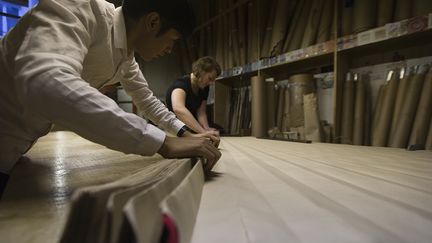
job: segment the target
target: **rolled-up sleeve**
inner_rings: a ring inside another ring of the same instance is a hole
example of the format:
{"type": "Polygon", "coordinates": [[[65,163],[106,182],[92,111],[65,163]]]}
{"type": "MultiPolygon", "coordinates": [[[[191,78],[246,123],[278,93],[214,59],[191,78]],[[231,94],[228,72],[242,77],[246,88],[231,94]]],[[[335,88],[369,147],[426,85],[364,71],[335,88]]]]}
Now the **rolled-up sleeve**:
{"type": "Polygon", "coordinates": [[[121,82],[122,85],[125,90],[132,98],[136,106],[143,112],[145,117],[149,119],[162,128],[171,134],[175,134],[185,125],[183,122],[176,118],[175,114],[169,111],[165,105],[158,99],[154,96],[136,61],[133,58],[126,62],[124,64],[125,75],[121,82]]]}
{"type": "Polygon", "coordinates": [[[48,1],[40,1],[38,7],[32,11],[32,23],[23,41],[15,59],[14,75],[25,112],[37,114],[56,124],[63,126],[92,141],[118,151],[143,155],[152,155],[158,151],[165,139],[165,133],[145,120],[133,114],[124,112],[114,101],[100,93],[81,78],[82,64],[88,50],[92,44],[95,29],[100,28],[88,3],[83,2],[83,6],[64,6],[64,2],[48,1]]]}

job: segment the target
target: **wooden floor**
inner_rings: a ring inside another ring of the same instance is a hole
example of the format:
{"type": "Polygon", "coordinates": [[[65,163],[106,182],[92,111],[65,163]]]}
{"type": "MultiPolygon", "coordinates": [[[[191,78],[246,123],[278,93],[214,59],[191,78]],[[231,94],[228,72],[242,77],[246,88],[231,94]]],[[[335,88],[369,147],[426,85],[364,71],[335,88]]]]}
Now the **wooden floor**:
{"type": "Polygon", "coordinates": [[[432,242],[432,151],[409,152],[401,149],[362,147],[357,146],[326,144],[305,144],[247,138],[232,138],[223,138],[221,146],[223,155],[215,170],[221,173],[219,178],[205,184],[201,205],[192,243],[217,242],[397,242],[432,242]]]}
{"type": "MultiPolygon", "coordinates": [[[[401,149],[364,147],[328,144],[304,144],[249,138],[231,138],[222,138],[221,149],[223,156],[214,170],[220,173],[205,184],[192,243],[228,242],[362,242],[432,242],[432,151],[409,152],[401,149]]],[[[0,204],[0,242],[57,242],[63,228],[69,205],[70,196],[74,189],[83,186],[103,183],[124,177],[147,165],[161,161],[161,156],[147,157],[122,154],[84,140],[72,133],[58,132],[42,138],[16,167],[0,204]]]]}
{"type": "Polygon", "coordinates": [[[24,158],[16,166],[12,172],[11,177],[0,204],[0,242],[11,243],[23,242],[40,243],[58,242],[64,227],[70,204],[70,196],[75,189],[80,187],[105,183],[130,175],[149,165],[160,162],[164,159],[158,155],[151,157],[145,157],[134,155],[127,155],[106,148],[83,139],[73,133],[67,132],[54,132],[40,139],[24,158]]]}

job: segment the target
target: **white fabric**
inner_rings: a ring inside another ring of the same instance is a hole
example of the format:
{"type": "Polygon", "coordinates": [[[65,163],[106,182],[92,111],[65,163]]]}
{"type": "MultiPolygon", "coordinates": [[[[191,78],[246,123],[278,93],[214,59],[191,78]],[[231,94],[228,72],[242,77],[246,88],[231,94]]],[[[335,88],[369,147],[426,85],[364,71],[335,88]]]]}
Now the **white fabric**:
{"type": "Polygon", "coordinates": [[[166,137],[165,133],[134,114],[125,112],[113,101],[96,90],[105,85],[120,82],[145,116],[169,132],[175,134],[184,124],[180,121],[154,96],[136,62],[132,53],[127,54],[127,46],[125,25],[121,8],[115,9],[113,5],[102,0],[42,0],[38,5],[27,13],[14,28],[1,40],[0,55],[0,172],[9,172],[18,158],[27,150],[36,139],[49,131],[52,122],[67,128],[92,141],[122,152],[144,155],[151,155],[157,152],[166,137]]]}

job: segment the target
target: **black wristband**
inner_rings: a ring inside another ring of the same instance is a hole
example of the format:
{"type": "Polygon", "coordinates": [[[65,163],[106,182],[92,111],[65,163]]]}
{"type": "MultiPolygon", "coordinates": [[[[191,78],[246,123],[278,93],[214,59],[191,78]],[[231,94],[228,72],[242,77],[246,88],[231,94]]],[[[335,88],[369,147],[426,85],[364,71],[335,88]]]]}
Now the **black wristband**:
{"type": "Polygon", "coordinates": [[[188,132],[188,129],[186,125],[182,126],[184,127],[181,127],[177,134],[177,137],[182,137],[187,130],[188,132]]]}

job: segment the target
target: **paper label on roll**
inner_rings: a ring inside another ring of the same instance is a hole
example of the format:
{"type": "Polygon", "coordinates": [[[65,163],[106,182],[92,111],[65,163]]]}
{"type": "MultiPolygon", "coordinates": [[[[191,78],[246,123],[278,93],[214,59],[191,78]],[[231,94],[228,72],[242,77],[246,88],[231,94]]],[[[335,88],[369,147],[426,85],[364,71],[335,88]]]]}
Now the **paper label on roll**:
{"type": "Polygon", "coordinates": [[[374,32],[374,40],[373,40],[374,42],[381,41],[387,39],[386,27],[384,26],[382,27],[381,27],[374,29],[373,34],[374,32]]]}
{"type": "Polygon", "coordinates": [[[427,16],[417,16],[419,17],[415,17],[408,20],[408,33],[413,33],[423,31],[427,28],[428,24],[428,20],[427,16]]]}
{"type": "Polygon", "coordinates": [[[386,36],[389,38],[400,36],[400,22],[395,22],[397,23],[390,23],[385,25],[386,31],[386,36]]]}
{"type": "Polygon", "coordinates": [[[374,41],[373,36],[373,31],[369,30],[358,34],[357,37],[357,42],[359,46],[368,44],[374,41]]]}

